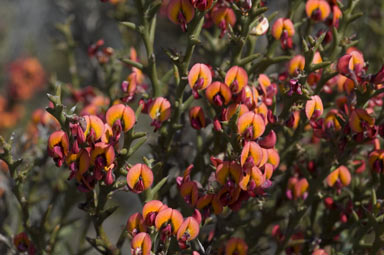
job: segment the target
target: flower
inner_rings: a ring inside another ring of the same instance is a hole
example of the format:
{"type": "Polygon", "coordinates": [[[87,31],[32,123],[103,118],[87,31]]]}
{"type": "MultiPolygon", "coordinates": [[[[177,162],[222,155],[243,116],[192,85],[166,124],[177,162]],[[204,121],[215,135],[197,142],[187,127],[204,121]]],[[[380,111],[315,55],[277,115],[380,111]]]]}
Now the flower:
{"type": "Polygon", "coordinates": [[[199,224],[196,219],[192,217],[187,217],[180,226],[177,232],[177,237],[178,243],[180,248],[184,249],[187,248],[186,242],[193,240],[198,236],[199,232],[199,224]]]}
{"type": "Polygon", "coordinates": [[[143,217],[141,213],[136,213],[132,215],[131,215],[128,220],[127,223],[126,228],[129,234],[133,237],[140,232],[146,232],[147,228],[143,217]]]}
{"type": "Polygon", "coordinates": [[[171,106],[170,102],[166,99],[162,97],[159,97],[152,101],[148,107],[148,111],[149,115],[153,121],[151,125],[155,127],[155,131],[159,129],[162,123],[169,119],[171,114],[171,106]]]}
{"type": "Polygon", "coordinates": [[[326,179],[328,186],[333,187],[336,183],[341,187],[350,185],[351,179],[351,175],[347,167],[346,167],[342,165],[330,173],[326,179]]]}
{"type": "Polygon", "coordinates": [[[229,86],[233,94],[235,94],[239,93],[242,89],[242,88],[248,84],[248,75],[246,71],[241,67],[237,66],[232,66],[227,72],[225,78],[225,84],[229,86]]]}
{"type": "Polygon", "coordinates": [[[295,55],[290,61],[288,65],[288,73],[293,76],[297,76],[298,73],[300,73],[300,71],[304,70],[305,64],[305,60],[304,56],[300,55],[295,55]]]}
{"type": "Polygon", "coordinates": [[[253,140],[258,138],[259,137],[264,133],[265,129],[265,124],[264,120],[260,115],[253,112],[248,112],[239,117],[237,124],[238,129],[238,133],[242,136],[247,140],[253,140]]]}
{"type": "Polygon", "coordinates": [[[183,221],[183,217],[181,213],[178,210],[170,208],[166,208],[166,209],[160,211],[157,215],[155,221],[155,225],[156,229],[161,231],[161,236],[160,238],[163,242],[169,237],[173,234],[176,235],[178,230],[181,225],[183,221]]]}
{"type": "Polygon", "coordinates": [[[239,238],[232,238],[226,242],[225,249],[225,255],[246,255],[248,250],[248,247],[244,240],[239,238]]]}
{"type": "Polygon", "coordinates": [[[162,201],[156,200],[151,200],[144,205],[142,212],[143,217],[146,224],[146,225],[151,226],[152,226],[155,224],[155,220],[157,215],[160,211],[165,209],[169,207],[161,202],[162,201]]]}
{"type": "Polygon", "coordinates": [[[227,31],[228,27],[229,24],[232,28],[235,25],[236,21],[236,16],[233,10],[229,7],[228,7],[221,5],[215,5],[213,9],[212,8],[211,16],[213,21],[221,30],[220,38],[221,36],[222,38],[227,31]]]}
{"type": "Polygon", "coordinates": [[[316,21],[322,21],[326,19],[329,15],[331,10],[329,5],[327,1],[323,0],[308,0],[306,4],[306,13],[309,18],[311,18],[316,21]]]}
{"type": "Polygon", "coordinates": [[[206,96],[209,101],[213,104],[214,104],[220,107],[229,103],[232,97],[232,94],[229,88],[226,84],[217,81],[212,83],[208,86],[206,90],[206,96]]]}
{"type": "Polygon", "coordinates": [[[195,98],[199,98],[198,92],[199,90],[203,90],[212,83],[212,76],[211,71],[207,65],[199,63],[196,63],[191,69],[188,74],[188,81],[191,88],[194,96],[195,98]]]}
{"type": "Polygon", "coordinates": [[[175,24],[179,24],[184,32],[187,30],[187,24],[193,19],[195,12],[194,7],[191,3],[190,0],[171,0],[168,5],[167,12],[169,20],[170,20],[175,24]]]}
{"type": "Polygon", "coordinates": [[[184,182],[180,187],[180,193],[186,202],[188,204],[193,207],[196,205],[198,197],[198,191],[197,184],[193,181],[187,181],[189,182],[184,182]]]}
{"type": "Polygon", "coordinates": [[[194,129],[200,130],[202,128],[206,127],[206,121],[203,110],[200,106],[194,106],[196,107],[192,107],[189,112],[189,116],[191,125],[194,129]]]}
{"type": "Polygon", "coordinates": [[[149,255],[151,254],[151,250],[152,242],[150,237],[149,234],[145,233],[146,232],[142,232],[134,236],[131,242],[131,254],[134,255],[149,255]]]}
{"type": "Polygon", "coordinates": [[[153,175],[152,171],[147,165],[143,164],[136,164],[128,170],[128,173],[126,177],[128,186],[132,191],[136,193],[140,193],[145,190],[151,187],[151,186],[153,182],[153,175]]]}
{"type": "Polygon", "coordinates": [[[58,167],[61,167],[64,162],[66,156],[68,155],[69,151],[69,142],[67,134],[63,131],[61,129],[60,131],[56,131],[50,135],[49,139],[48,140],[48,154],[53,158],[55,162],[58,167]]]}
{"type": "Polygon", "coordinates": [[[375,119],[368,114],[366,110],[358,108],[351,112],[349,119],[349,124],[352,130],[358,133],[362,132],[366,130],[370,127],[374,127],[375,119]]]}
{"type": "Polygon", "coordinates": [[[117,131],[118,133],[122,131],[127,132],[131,129],[132,129],[136,121],[136,119],[134,111],[129,106],[121,104],[117,104],[112,106],[107,110],[106,115],[106,121],[110,127],[114,130],[114,135],[117,131]]]}
{"type": "Polygon", "coordinates": [[[321,98],[317,95],[313,96],[311,96],[311,99],[306,102],[305,111],[306,115],[309,120],[314,119],[316,119],[322,115],[323,111],[323,106],[321,98]]]}
{"type": "Polygon", "coordinates": [[[292,40],[293,35],[294,37],[295,31],[294,26],[291,20],[283,18],[278,18],[275,22],[272,27],[271,31],[272,35],[276,40],[280,40],[282,49],[290,49],[293,47],[292,40]]]}

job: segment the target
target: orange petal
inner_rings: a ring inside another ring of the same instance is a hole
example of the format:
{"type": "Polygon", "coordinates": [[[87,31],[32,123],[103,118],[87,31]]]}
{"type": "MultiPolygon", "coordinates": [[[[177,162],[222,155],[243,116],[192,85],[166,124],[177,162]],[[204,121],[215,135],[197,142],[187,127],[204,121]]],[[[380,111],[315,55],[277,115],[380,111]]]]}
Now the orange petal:
{"type": "Polygon", "coordinates": [[[272,27],[272,28],[271,32],[273,37],[277,40],[279,40],[283,31],[284,25],[284,19],[282,18],[280,18],[276,20],[272,27]]]}
{"type": "Polygon", "coordinates": [[[263,174],[259,168],[255,166],[255,167],[252,168],[251,173],[251,177],[253,181],[254,179],[256,186],[256,187],[260,187],[265,181],[265,178],[263,174]]]}
{"type": "Polygon", "coordinates": [[[158,230],[161,228],[164,223],[168,222],[171,218],[173,209],[171,208],[166,208],[158,213],[155,220],[155,225],[158,230]]]}
{"type": "Polygon", "coordinates": [[[337,169],[335,170],[329,174],[326,180],[328,185],[331,187],[335,184],[339,177],[339,169],[337,169]]]}
{"type": "Polygon", "coordinates": [[[82,175],[89,169],[90,165],[90,156],[88,151],[84,149],[83,149],[81,153],[80,152],[79,161],[79,168],[77,173],[76,176],[77,181],[79,181],[80,182],[82,175]]]}
{"type": "Polygon", "coordinates": [[[351,180],[351,175],[347,167],[343,166],[341,166],[337,169],[339,169],[339,177],[341,182],[344,186],[348,186],[350,184],[351,180]]]}
{"type": "Polygon", "coordinates": [[[292,37],[295,33],[294,25],[293,24],[291,20],[289,19],[284,19],[284,28],[287,32],[289,37],[292,37]]]}
{"type": "Polygon", "coordinates": [[[185,0],[171,0],[169,4],[168,5],[167,11],[168,17],[173,23],[177,24],[181,24],[180,20],[179,19],[179,13],[181,13],[185,19],[185,22],[188,23],[193,19],[194,15],[194,8],[190,2],[191,1],[185,0]]]}
{"type": "Polygon", "coordinates": [[[277,150],[275,149],[268,149],[268,162],[272,164],[275,170],[277,168],[280,162],[280,158],[277,150]]]}

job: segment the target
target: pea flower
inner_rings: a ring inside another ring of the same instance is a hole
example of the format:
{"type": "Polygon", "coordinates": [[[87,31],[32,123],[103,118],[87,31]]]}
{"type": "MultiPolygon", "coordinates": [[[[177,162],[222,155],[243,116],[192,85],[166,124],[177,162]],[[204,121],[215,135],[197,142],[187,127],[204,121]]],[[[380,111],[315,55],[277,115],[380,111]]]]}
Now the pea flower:
{"type": "Polygon", "coordinates": [[[244,240],[239,238],[232,238],[226,242],[225,249],[225,255],[247,255],[248,249],[248,247],[244,240]]]}
{"type": "Polygon", "coordinates": [[[322,21],[326,19],[329,15],[331,10],[329,5],[327,1],[325,0],[308,0],[305,7],[307,16],[310,18],[311,18],[316,21],[322,21]]]}
{"type": "Polygon", "coordinates": [[[148,233],[142,232],[134,236],[131,242],[131,254],[134,255],[149,255],[151,254],[151,250],[152,242],[150,237],[148,233]]]}
{"type": "Polygon", "coordinates": [[[93,143],[97,142],[100,139],[104,132],[104,124],[103,122],[100,118],[95,115],[85,115],[84,118],[86,122],[86,128],[84,132],[84,136],[85,135],[88,142],[93,143]]]}
{"type": "Polygon", "coordinates": [[[193,66],[189,72],[188,77],[188,81],[191,88],[193,94],[196,99],[199,98],[198,90],[203,90],[212,83],[212,76],[211,71],[207,65],[199,63],[198,63],[193,66]]]}
{"type": "Polygon", "coordinates": [[[54,160],[57,166],[60,167],[63,165],[66,156],[68,155],[69,151],[69,142],[67,134],[64,131],[60,130],[61,131],[56,131],[50,135],[50,136],[48,140],[48,153],[54,160]]]}
{"type": "Polygon", "coordinates": [[[115,104],[108,109],[106,113],[106,122],[111,128],[112,126],[113,134],[113,135],[117,141],[119,137],[121,132],[127,132],[131,129],[132,129],[136,121],[135,113],[134,112],[131,107],[128,106],[123,104],[115,104]]]}
{"type": "Polygon", "coordinates": [[[91,151],[91,163],[94,167],[95,172],[94,176],[97,180],[101,180],[106,171],[107,172],[112,171],[114,167],[115,153],[113,146],[99,142],[100,143],[96,143],[94,147],[91,151]]]}
{"type": "Polygon", "coordinates": [[[216,179],[221,185],[226,186],[230,188],[234,187],[239,183],[242,172],[240,165],[233,161],[225,161],[221,163],[216,167],[216,179]]]}
{"type": "Polygon", "coordinates": [[[180,193],[186,203],[193,207],[196,205],[198,197],[198,189],[197,184],[193,181],[187,181],[189,182],[184,182],[180,187],[180,193]]]}
{"type": "Polygon", "coordinates": [[[328,185],[328,186],[332,187],[336,184],[340,187],[347,186],[350,184],[351,180],[351,175],[347,167],[346,167],[342,165],[330,173],[327,178],[326,181],[328,185]]]}
{"type": "Polygon", "coordinates": [[[323,106],[321,98],[317,95],[313,96],[311,96],[311,99],[306,102],[305,111],[306,115],[309,120],[318,118],[322,115],[323,111],[323,106]]]}
{"type": "Polygon", "coordinates": [[[369,154],[368,159],[369,164],[373,171],[379,173],[383,173],[384,167],[384,150],[374,150],[369,154]]]}
{"type": "Polygon", "coordinates": [[[177,237],[178,243],[180,248],[183,249],[187,248],[187,242],[193,240],[198,236],[199,232],[199,224],[196,219],[192,217],[187,217],[180,226],[177,232],[177,237]]]}
{"type": "Polygon", "coordinates": [[[304,70],[305,64],[305,60],[304,56],[300,55],[295,55],[290,61],[288,65],[288,73],[292,76],[297,76],[300,72],[304,70]]]}
{"type": "Polygon", "coordinates": [[[143,217],[146,224],[146,225],[151,226],[155,225],[155,220],[158,213],[163,210],[169,207],[161,202],[162,201],[156,200],[151,200],[144,205],[142,212],[143,217]]]}
{"type": "Polygon", "coordinates": [[[211,14],[213,22],[220,28],[221,32],[220,37],[223,37],[227,31],[229,24],[232,28],[235,25],[236,21],[236,16],[232,8],[220,5],[215,5],[215,6],[212,10],[211,14]]]}
{"type": "Polygon", "coordinates": [[[240,92],[243,88],[245,86],[248,84],[248,75],[246,71],[241,67],[237,66],[232,66],[227,72],[225,78],[225,84],[229,86],[233,94],[236,94],[240,92]]]}
{"type": "Polygon", "coordinates": [[[292,38],[295,34],[295,30],[292,21],[289,19],[284,18],[280,18],[275,21],[275,22],[272,27],[271,31],[272,35],[276,40],[280,40],[281,44],[281,48],[285,50],[286,49],[290,49],[293,47],[292,38]]]}
{"type": "Polygon", "coordinates": [[[189,116],[191,125],[194,129],[199,130],[202,128],[206,127],[206,121],[203,110],[200,106],[194,106],[196,107],[192,107],[189,112],[189,116]]]}
{"type": "Polygon", "coordinates": [[[155,127],[155,131],[159,129],[160,128],[162,123],[169,119],[171,114],[171,106],[170,102],[166,99],[162,97],[159,97],[154,100],[151,103],[148,107],[148,111],[149,115],[153,121],[152,121],[151,125],[155,127]]]}
{"type": "Polygon", "coordinates": [[[174,24],[180,25],[184,33],[187,29],[187,24],[193,19],[195,12],[194,7],[191,3],[190,0],[171,0],[169,4],[167,9],[168,17],[174,24]]]}
{"type": "Polygon", "coordinates": [[[201,212],[202,210],[202,215],[204,219],[208,218],[211,214],[212,212],[218,215],[223,211],[223,207],[219,199],[219,197],[213,194],[206,194],[199,198],[196,204],[196,206],[201,212]]]}
{"type": "Polygon", "coordinates": [[[152,171],[147,165],[143,164],[136,164],[128,170],[127,178],[126,176],[128,186],[132,191],[136,193],[140,193],[145,190],[151,187],[151,186],[153,182],[153,175],[152,171]]]}
{"type": "Polygon", "coordinates": [[[357,133],[360,133],[374,126],[375,120],[375,119],[368,114],[366,110],[358,108],[351,112],[349,119],[349,124],[352,130],[357,133]]]}
{"type": "Polygon", "coordinates": [[[176,235],[178,230],[181,225],[183,221],[183,217],[181,213],[178,210],[170,208],[166,208],[166,209],[160,211],[157,215],[155,221],[155,226],[157,230],[160,230],[160,238],[163,242],[169,237],[173,234],[174,235],[176,235]]]}
{"type": "Polygon", "coordinates": [[[238,119],[237,125],[238,129],[238,133],[242,136],[247,140],[254,140],[261,136],[264,133],[265,129],[265,124],[264,120],[260,115],[253,112],[248,112],[244,114],[238,119]]]}
{"type": "Polygon", "coordinates": [[[139,233],[141,232],[145,232],[147,231],[147,227],[145,223],[144,219],[141,213],[136,213],[132,215],[131,215],[128,220],[127,223],[126,228],[129,234],[133,237],[139,233]]]}
{"type": "Polygon", "coordinates": [[[291,177],[288,181],[288,188],[286,192],[286,195],[288,199],[300,199],[298,198],[306,199],[307,195],[308,195],[307,190],[309,186],[309,184],[306,178],[302,178],[300,179],[297,177],[291,177]]]}
{"type": "Polygon", "coordinates": [[[206,96],[209,101],[213,104],[214,104],[220,107],[229,103],[232,97],[232,94],[228,86],[223,83],[217,81],[212,83],[208,86],[206,90],[206,96]]]}

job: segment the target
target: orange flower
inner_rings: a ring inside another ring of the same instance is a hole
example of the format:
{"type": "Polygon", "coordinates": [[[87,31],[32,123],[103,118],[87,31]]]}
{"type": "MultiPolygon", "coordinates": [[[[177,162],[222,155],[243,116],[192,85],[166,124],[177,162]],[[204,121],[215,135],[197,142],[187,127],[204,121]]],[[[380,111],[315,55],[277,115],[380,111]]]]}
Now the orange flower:
{"type": "Polygon", "coordinates": [[[103,176],[103,171],[107,171],[106,172],[110,171],[114,168],[115,152],[113,146],[99,142],[98,144],[97,142],[91,152],[91,163],[95,168],[95,178],[100,181],[103,176]]]}
{"type": "Polygon", "coordinates": [[[189,181],[183,183],[180,188],[180,193],[186,202],[188,204],[193,207],[196,205],[198,197],[198,191],[197,184],[193,181],[189,181]]]}
{"type": "Polygon", "coordinates": [[[212,10],[211,15],[214,23],[221,29],[221,33],[220,37],[223,37],[226,32],[228,28],[227,26],[229,25],[232,27],[235,25],[236,21],[236,16],[232,8],[220,5],[215,5],[215,6],[212,10]]]}
{"type": "Polygon", "coordinates": [[[54,160],[57,166],[61,167],[64,162],[66,156],[68,155],[69,151],[69,142],[67,134],[64,131],[60,130],[55,132],[51,134],[48,140],[48,153],[54,160]]]}
{"type": "Polygon", "coordinates": [[[225,109],[223,111],[223,120],[228,121],[234,116],[237,111],[238,109],[239,111],[239,117],[243,115],[244,113],[249,112],[249,111],[248,107],[244,104],[236,104],[234,103],[230,105],[225,109]]]}
{"type": "Polygon", "coordinates": [[[45,74],[44,70],[37,58],[25,58],[23,59],[19,59],[11,63],[9,71],[10,71],[10,78],[9,76],[10,84],[10,91],[13,98],[24,100],[31,98],[36,90],[41,88],[44,84],[45,80],[45,74]]]}
{"type": "Polygon", "coordinates": [[[337,65],[337,69],[339,73],[348,77],[353,77],[353,74],[360,76],[361,72],[362,72],[364,67],[365,67],[365,63],[363,55],[358,51],[357,50],[353,50],[340,58],[338,61],[337,65]]]}
{"type": "Polygon", "coordinates": [[[306,178],[298,179],[298,177],[291,177],[288,182],[288,189],[286,193],[287,197],[290,199],[296,199],[301,198],[305,199],[307,196],[307,190],[309,186],[309,184],[306,178]]]}
{"type": "Polygon", "coordinates": [[[342,127],[338,119],[343,119],[342,115],[339,113],[337,109],[333,109],[328,112],[326,117],[325,118],[324,122],[326,129],[333,128],[337,131],[340,131],[342,127]]]}
{"type": "Polygon", "coordinates": [[[121,104],[117,104],[112,106],[107,110],[106,115],[106,121],[110,127],[114,130],[118,129],[117,130],[126,132],[130,130],[134,125],[136,121],[136,119],[134,111],[129,106],[121,104]]]}
{"type": "Polygon", "coordinates": [[[313,96],[311,96],[311,99],[306,102],[305,112],[307,117],[309,120],[318,118],[322,115],[323,111],[323,106],[321,98],[317,95],[313,96]]]}
{"type": "Polygon", "coordinates": [[[261,148],[256,142],[252,141],[246,141],[241,153],[241,157],[240,161],[242,166],[246,168],[251,168],[254,166],[259,166],[261,167],[260,163],[263,157],[263,152],[261,148]]]}
{"type": "Polygon", "coordinates": [[[131,254],[134,255],[149,255],[151,254],[151,250],[152,242],[150,237],[149,234],[145,233],[146,232],[142,232],[134,236],[131,242],[131,254]]]}
{"type": "Polygon", "coordinates": [[[267,75],[263,74],[260,74],[258,79],[258,83],[260,87],[264,94],[265,95],[267,95],[267,90],[268,88],[271,84],[271,82],[267,75]]]}
{"type": "Polygon", "coordinates": [[[303,70],[304,70],[305,64],[305,60],[304,56],[300,55],[295,55],[290,61],[288,65],[288,70],[289,74],[293,76],[297,76],[297,74],[303,70]]]}
{"type": "Polygon", "coordinates": [[[149,115],[152,119],[153,121],[151,125],[155,127],[155,130],[159,129],[162,123],[169,119],[169,118],[171,114],[171,106],[170,102],[166,99],[162,97],[158,97],[149,105],[148,110],[149,115]]]}
{"type": "Polygon", "coordinates": [[[271,149],[266,150],[268,151],[268,163],[272,164],[272,165],[275,170],[278,166],[280,162],[280,157],[277,150],[273,148],[271,149]]]}
{"type": "Polygon", "coordinates": [[[257,87],[246,85],[241,92],[240,98],[238,99],[241,99],[236,102],[241,103],[245,106],[250,109],[253,109],[258,104],[259,100],[259,94],[256,88],[257,87]]]}
{"type": "Polygon", "coordinates": [[[192,107],[189,112],[189,116],[191,125],[194,129],[200,130],[202,128],[206,127],[206,121],[203,110],[200,106],[194,106],[196,107],[192,107]]]}
{"type": "Polygon", "coordinates": [[[208,66],[204,64],[198,63],[193,66],[189,72],[188,77],[188,81],[191,88],[194,96],[195,98],[199,98],[198,91],[199,90],[203,90],[212,83],[212,75],[210,70],[208,66]]]}
{"type": "Polygon", "coordinates": [[[351,180],[351,175],[347,167],[343,166],[341,166],[339,167],[329,174],[326,180],[327,184],[331,187],[332,187],[337,183],[343,187],[343,186],[347,186],[350,184],[351,180]]]}
{"type": "Polygon", "coordinates": [[[198,209],[202,211],[203,218],[206,218],[210,216],[213,211],[216,215],[217,215],[221,213],[223,209],[223,207],[220,201],[216,195],[210,194],[206,194],[198,199],[196,206],[198,209]]]}
{"type": "Polygon", "coordinates": [[[260,115],[253,112],[248,112],[244,114],[238,119],[237,125],[238,127],[238,133],[242,136],[247,140],[252,140],[256,139],[262,135],[264,133],[265,129],[265,123],[263,119],[260,115]]]}
{"type": "Polygon", "coordinates": [[[225,84],[229,86],[233,94],[236,94],[240,92],[243,88],[245,86],[248,84],[248,75],[246,71],[241,67],[237,66],[232,66],[227,72],[225,78],[225,84]]]}
{"type": "Polygon", "coordinates": [[[79,153],[70,155],[67,160],[67,164],[72,172],[70,178],[74,175],[75,175],[78,182],[80,182],[82,178],[84,173],[87,172],[90,166],[90,155],[88,150],[86,149],[82,149],[79,153]]]}
{"type": "Polygon", "coordinates": [[[308,0],[306,4],[306,13],[308,17],[313,19],[314,20],[318,21],[322,21],[326,19],[329,15],[331,10],[330,11],[330,7],[327,1],[323,0],[308,0]]]}
{"type": "Polygon", "coordinates": [[[294,26],[291,20],[283,18],[278,18],[275,22],[272,27],[271,33],[274,38],[281,41],[281,47],[284,49],[291,48],[293,47],[292,42],[292,37],[294,36],[295,32],[294,26]]]}
{"type": "Polygon", "coordinates": [[[224,161],[216,167],[216,179],[221,185],[230,187],[231,188],[235,187],[238,183],[239,183],[242,172],[240,165],[233,161],[224,161]]]}
{"type": "Polygon", "coordinates": [[[153,200],[148,202],[144,205],[142,213],[145,223],[149,226],[153,226],[155,223],[155,219],[157,215],[160,211],[165,209],[169,207],[161,202],[162,201],[157,200],[153,200]]]}
{"type": "Polygon", "coordinates": [[[177,233],[177,237],[178,243],[181,249],[187,248],[186,242],[193,240],[198,236],[199,232],[199,224],[196,220],[196,219],[192,217],[187,217],[180,226],[177,233]]]}
{"type": "Polygon", "coordinates": [[[144,221],[144,219],[141,213],[136,213],[132,215],[131,215],[128,220],[127,223],[126,228],[129,234],[133,237],[138,233],[141,232],[145,232],[147,231],[147,227],[144,221]]]}
{"type": "Polygon", "coordinates": [[[145,190],[151,187],[151,186],[153,182],[153,175],[152,171],[147,165],[143,164],[137,164],[128,170],[127,178],[126,176],[128,186],[132,191],[136,193],[140,193],[145,190]]]}
{"type": "Polygon", "coordinates": [[[168,209],[161,210],[157,215],[155,221],[155,226],[157,230],[161,230],[161,240],[164,242],[166,238],[170,237],[172,234],[176,235],[178,230],[181,225],[183,221],[183,217],[181,213],[178,210],[170,208],[166,208],[168,209]]]}
{"type": "Polygon", "coordinates": [[[355,132],[359,133],[364,131],[368,128],[374,126],[375,120],[375,119],[368,114],[366,110],[362,109],[355,109],[355,110],[351,112],[349,119],[349,124],[352,130],[355,132]]]}
{"type": "Polygon", "coordinates": [[[187,24],[193,19],[195,12],[194,8],[190,1],[191,0],[171,0],[168,5],[167,11],[168,17],[174,24],[179,24],[184,32],[187,30],[187,24]]]}
{"type": "Polygon", "coordinates": [[[86,122],[86,127],[84,133],[85,137],[87,137],[87,140],[93,143],[99,140],[103,134],[104,132],[104,124],[102,120],[98,117],[95,115],[85,115],[84,118],[86,122]]]}
{"type": "Polygon", "coordinates": [[[211,103],[221,107],[221,106],[225,105],[229,103],[232,97],[232,96],[231,92],[228,86],[223,83],[217,81],[212,83],[208,86],[206,90],[206,96],[211,103]]]}
{"type": "Polygon", "coordinates": [[[217,194],[217,198],[220,202],[222,206],[228,206],[232,205],[237,202],[238,199],[241,191],[241,188],[239,187],[231,187],[225,186],[221,188],[217,194]]]}
{"type": "Polygon", "coordinates": [[[372,169],[373,170],[378,173],[382,173],[384,169],[384,150],[375,150],[369,154],[368,160],[369,164],[372,169]]]}
{"type": "Polygon", "coordinates": [[[232,238],[226,242],[225,249],[225,255],[246,255],[248,250],[248,247],[244,240],[239,238],[232,238]]]}

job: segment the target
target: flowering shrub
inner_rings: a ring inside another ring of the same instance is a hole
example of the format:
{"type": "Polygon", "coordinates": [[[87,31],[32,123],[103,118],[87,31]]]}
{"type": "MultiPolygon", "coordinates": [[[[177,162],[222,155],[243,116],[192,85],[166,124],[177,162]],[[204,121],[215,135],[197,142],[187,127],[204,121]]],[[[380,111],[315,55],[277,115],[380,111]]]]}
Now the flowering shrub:
{"type": "Polygon", "coordinates": [[[87,57],[97,71],[99,79],[88,87],[76,63],[76,41],[72,34],[73,24],[69,22],[56,26],[64,37],[61,45],[68,59],[70,81],[65,82],[53,74],[49,75],[36,58],[22,58],[10,64],[6,89],[7,97],[0,97],[0,129],[11,128],[21,119],[25,102],[49,83],[47,108],[35,110],[25,132],[18,131],[8,139],[0,137],[1,178],[6,178],[7,188],[0,187],[0,197],[6,197],[10,206],[5,207],[7,221],[0,220],[0,233],[4,251],[30,254],[84,254],[88,253],[145,255],[154,254],[238,254],[384,254],[383,225],[384,151],[381,147],[384,136],[384,68],[369,66],[363,47],[359,48],[354,33],[354,22],[362,15],[357,0],[340,1],[326,0],[290,1],[287,9],[272,13],[268,10],[273,1],[251,0],[102,0],[101,8],[109,10],[114,16],[121,32],[124,47],[113,49],[107,39],[96,40],[88,46],[87,57]],[[170,46],[157,39],[168,34],[176,41],[170,46]],[[122,215],[123,200],[128,201],[131,213],[122,215]],[[133,198],[140,201],[136,211],[133,198]]]}

